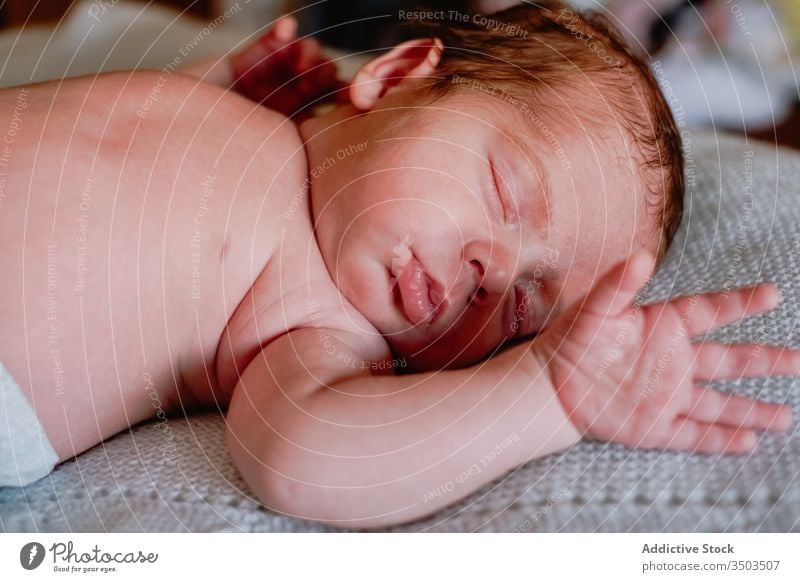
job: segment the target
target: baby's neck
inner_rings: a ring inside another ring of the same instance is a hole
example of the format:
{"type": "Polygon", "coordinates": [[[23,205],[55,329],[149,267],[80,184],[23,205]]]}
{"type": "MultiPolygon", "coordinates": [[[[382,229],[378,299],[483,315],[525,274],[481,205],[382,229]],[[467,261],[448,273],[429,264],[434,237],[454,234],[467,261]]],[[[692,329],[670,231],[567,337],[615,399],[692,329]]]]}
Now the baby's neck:
{"type": "Polygon", "coordinates": [[[348,120],[359,116],[359,112],[349,104],[334,107],[323,114],[309,118],[298,124],[298,130],[302,139],[308,164],[308,174],[309,195],[314,223],[316,223],[316,216],[313,210],[323,208],[325,201],[319,198],[323,191],[337,191],[335,184],[335,172],[328,171],[336,164],[336,152],[351,146],[356,139],[351,137],[349,132],[341,131],[345,123],[349,125],[348,120]]]}

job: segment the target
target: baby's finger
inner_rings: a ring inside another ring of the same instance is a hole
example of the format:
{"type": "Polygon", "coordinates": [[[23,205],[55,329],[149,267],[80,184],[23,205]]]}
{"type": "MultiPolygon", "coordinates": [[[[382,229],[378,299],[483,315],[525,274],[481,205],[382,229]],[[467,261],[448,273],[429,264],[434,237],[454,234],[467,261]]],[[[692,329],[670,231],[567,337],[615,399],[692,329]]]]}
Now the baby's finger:
{"type": "Polygon", "coordinates": [[[707,381],[721,379],[731,379],[747,377],[779,375],[794,376],[800,375],[800,351],[782,347],[754,345],[728,345],[717,343],[708,342],[697,346],[695,379],[707,381]]]}
{"type": "Polygon", "coordinates": [[[793,425],[792,410],[787,406],[754,400],[744,397],[727,394],[715,390],[704,388],[695,388],[691,404],[685,415],[693,420],[709,423],[716,423],[733,427],[752,429],[781,431],[789,429],[793,425]]]}
{"type": "Polygon", "coordinates": [[[329,61],[327,61],[315,68],[310,76],[313,77],[314,83],[318,93],[326,93],[339,88],[340,84],[337,77],[338,72],[335,64],[329,61]]]}
{"type": "Polygon", "coordinates": [[[311,69],[319,64],[322,50],[320,43],[316,39],[308,37],[297,41],[297,51],[294,56],[294,61],[292,65],[292,70],[297,74],[301,74],[311,69]]]}
{"type": "Polygon", "coordinates": [[[688,331],[691,336],[702,335],[716,328],[738,321],[744,317],[773,309],[777,305],[779,298],[779,293],[776,287],[770,284],[764,284],[742,289],[684,297],[673,300],[672,304],[683,313],[688,321],[688,331]]]}
{"type": "Polygon", "coordinates": [[[290,42],[296,37],[298,28],[298,21],[292,16],[285,16],[278,19],[265,36],[283,44],[290,42]]]}
{"type": "Polygon", "coordinates": [[[581,310],[605,317],[618,315],[631,306],[638,291],[643,287],[647,280],[651,276],[654,265],[654,259],[650,253],[642,251],[634,254],[625,261],[618,264],[601,277],[597,284],[589,291],[581,306],[581,310]]]}
{"type": "Polygon", "coordinates": [[[666,446],[670,449],[692,452],[709,453],[743,453],[752,450],[758,441],[754,430],[735,428],[702,422],[687,418],[679,418],[674,421],[673,428],[673,436],[666,446]]]}
{"type": "Polygon", "coordinates": [[[275,40],[272,36],[272,30],[263,35],[259,41],[249,46],[239,53],[232,56],[231,61],[237,78],[248,76],[259,76],[275,66],[276,61],[291,57],[293,44],[289,44],[275,40]]]}

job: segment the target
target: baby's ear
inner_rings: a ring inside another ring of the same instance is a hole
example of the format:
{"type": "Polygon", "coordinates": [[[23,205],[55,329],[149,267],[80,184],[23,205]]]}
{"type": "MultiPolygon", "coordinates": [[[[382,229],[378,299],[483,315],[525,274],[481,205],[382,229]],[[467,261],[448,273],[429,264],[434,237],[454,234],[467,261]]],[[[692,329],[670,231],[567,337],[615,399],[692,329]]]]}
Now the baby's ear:
{"type": "Polygon", "coordinates": [[[443,50],[443,44],[438,38],[411,40],[398,45],[389,52],[372,60],[360,68],[353,79],[349,91],[350,101],[358,109],[364,111],[371,110],[391,89],[407,79],[431,76],[439,64],[443,50]]]}

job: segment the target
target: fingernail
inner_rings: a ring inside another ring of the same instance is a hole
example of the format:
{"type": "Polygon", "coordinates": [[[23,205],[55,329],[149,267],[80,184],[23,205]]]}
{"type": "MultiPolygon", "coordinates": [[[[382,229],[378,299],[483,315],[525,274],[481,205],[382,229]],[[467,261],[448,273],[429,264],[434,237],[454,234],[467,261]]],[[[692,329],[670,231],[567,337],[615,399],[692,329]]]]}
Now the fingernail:
{"type": "Polygon", "coordinates": [[[781,428],[778,429],[784,431],[790,429],[794,424],[793,414],[791,409],[785,408],[780,411],[775,423],[781,428]]]}
{"type": "Polygon", "coordinates": [[[768,284],[766,288],[770,291],[768,291],[770,300],[773,305],[777,306],[781,303],[782,299],[782,295],[780,289],[776,285],[772,284],[768,284]]]}

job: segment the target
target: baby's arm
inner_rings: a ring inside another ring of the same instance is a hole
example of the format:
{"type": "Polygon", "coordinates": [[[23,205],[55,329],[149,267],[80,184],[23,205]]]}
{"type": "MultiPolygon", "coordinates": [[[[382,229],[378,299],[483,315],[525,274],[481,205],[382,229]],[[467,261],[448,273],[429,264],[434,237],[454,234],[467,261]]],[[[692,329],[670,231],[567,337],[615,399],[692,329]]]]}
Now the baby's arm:
{"type": "Polygon", "coordinates": [[[652,258],[638,255],[608,272],[586,298],[563,313],[539,336],[469,369],[402,376],[374,376],[352,364],[381,356],[367,352],[359,335],[309,329],[293,331],[268,346],[243,374],[230,406],[228,442],[235,463],[263,502],[270,507],[300,517],[343,526],[362,527],[386,526],[421,517],[462,497],[527,460],[568,447],[583,435],[633,446],[714,453],[748,451],[755,445],[756,429],[784,430],[793,422],[788,407],[727,395],[702,386],[706,380],[775,374],[797,375],[800,371],[800,356],[797,351],[761,346],[725,346],[713,343],[697,344],[691,338],[754,313],[773,308],[778,294],[771,286],[683,298],[642,307],[632,302],[652,270],[652,258]]]}
{"type": "Polygon", "coordinates": [[[265,506],[295,516],[345,527],[374,527],[390,525],[421,517],[453,502],[529,459],[557,451],[578,442],[580,435],[567,420],[547,378],[526,342],[469,369],[409,375],[373,375],[360,364],[373,356],[360,347],[362,337],[320,328],[295,330],[270,344],[246,369],[234,393],[228,416],[228,445],[236,465],[265,506]]]}

